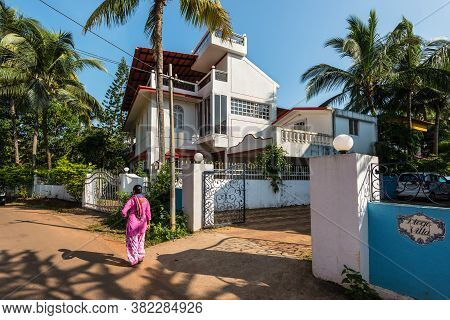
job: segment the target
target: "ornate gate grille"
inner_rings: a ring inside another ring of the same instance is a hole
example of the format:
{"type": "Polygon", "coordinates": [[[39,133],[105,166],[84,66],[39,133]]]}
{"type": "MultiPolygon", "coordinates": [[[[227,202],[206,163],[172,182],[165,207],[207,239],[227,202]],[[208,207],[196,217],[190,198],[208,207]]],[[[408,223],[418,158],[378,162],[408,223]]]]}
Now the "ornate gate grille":
{"type": "Polygon", "coordinates": [[[84,207],[104,212],[113,212],[119,207],[118,188],[119,181],[117,177],[106,171],[97,171],[89,175],[85,181],[83,197],[83,205],[84,207]]]}
{"type": "Polygon", "coordinates": [[[245,175],[244,170],[237,170],[230,169],[224,170],[207,171],[203,173],[203,201],[202,205],[203,215],[203,226],[204,228],[221,226],[245,222],[245,175]]]}

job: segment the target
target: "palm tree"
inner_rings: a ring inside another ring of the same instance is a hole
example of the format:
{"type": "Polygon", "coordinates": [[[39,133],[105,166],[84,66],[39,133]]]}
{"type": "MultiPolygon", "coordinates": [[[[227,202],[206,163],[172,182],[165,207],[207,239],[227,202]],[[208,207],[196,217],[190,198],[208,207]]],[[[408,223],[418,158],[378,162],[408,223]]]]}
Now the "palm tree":
{"type": "Polygon", "coordinates": [[[448,41],[442,40],[426,43],[418,36],[413,33],[413,24],[404,18],[389,36],[387,46],[393,48],[396,53],[391,75],[385,85],[387,87],[391,87],[394,94],[391,98],[392,102],[398,106],[405,106],[409,131],[412,131],[412,117],[414,112],[413,107],[423,104],[418,108],[431,107],[435,114],[435,129],[433,147],[433,153],[438,154],[438,145],[440,112],[447,103],[448,95],[450,91],[449,54],[449,45],[448,41]]]}
{"type": "MultiPolygon", "coordinates": [[[[0,70],[0,84],[9,84],[0,87],[0,94],[8,94],[20,97],[25,97],[36,113],[40,110],[42,114],[42,121],[41,125],[48,168],[52,167],[51,155],[48,138],[48,114],[50,101],[54,99],[71,107],[73,111],[86,116],[101,109],[100,103],[85,91],[84,87],[78,79],[76,73],[87,67],[91,67],[104,70],[103,66],[97,59],[83,59],[76,53],[71,33],[60,32],[55,34],[39,27],[38,31],[22,36],[12,33],[8,34],[3,37],[0,49],[0,59],[6,62],[0,70]]],[[[37,139],[33,139],[33,159],[35,159],[37,146],[37,139]]]]}
{"type": "MultiPolygon", "coordinates": [[[[21,15],[17,14],[16,10],[7,6],[3,0],[0,0],[0,38],[4,37],[8,34],[14,34],[23,35],[38,28],[39,24],[36,20],[24,17],[21,15]]],[[[5,100],[9,101],[9,111],[11,119],[13,140],[14,160],[16,164],[20,164],[19,143],[17,125],[17,101],[14,96],[7,95],[5,100]]]]}
{"type": "MultiPolygon", "coordinates": [[[[156,61],[157,81],[157,100],[159,135],[159,158],[161,162],[165,161],[165,142],[163,100],[163,53],[162,36],[163,14],[166,0],[153,0],[148,12],[148,17],[144,29],[149,36],[153,45],[153,53],[156,61]]],[[[232,33],[232,28],[228,13],[221,5],[219,0],[180,0],[180,10],[186,21],[190,22],[197,27],[206,26],[210,32],[220,30],[223,39],[228,39],[232,33]]],[[[92,27],[104,23],[108,26],[125,24],[130,16],[136,11],[140,3],[145,1],[133,0],[104,0],[88,19],[84,28],[85,32],[92,27]]]]}
{"type": "Polygon", "coordinates": [[[347,20],[349,34],[344,38],[332,38],[325,43],[325,46],[334,48],[341,58],[347,58],[351,60],[352,64],[346,70],[326,64],[322,64],[316,65],[307,70],[301,77],[302,82],[308,81],[306,86],[307,100],[321,93],[341,88],[340,92],[322,103],[322,105],[346,103],[346,109],[357,112],[370,113],[375,114],[377,109],[376,102],[376,95],[386,71],[389,61],[386,57],[382,40],[376,31],[377,25],[377,19],[375,11],[371,10],[367,25],[357,17],[351,15],[347,20]]]}
{"type": "Polygon", "coordinates": [[[426,44],[421,53],[421,63],[420,67],[424,69],[430,69],[428,73],[436,73],[437,75],[430,78],[429,76],[424,79],[423,84],[415,96],[416,102],[415,104],[430,109],[434,115],[433,150],[432,149],[433,154],[438,155],[439,153],[439,131],[440,127],[441,113],[448,108],[450,91],[450,78],[449,74],[450,70],[450,42],[446,40],[436,40],[426,44]]]}

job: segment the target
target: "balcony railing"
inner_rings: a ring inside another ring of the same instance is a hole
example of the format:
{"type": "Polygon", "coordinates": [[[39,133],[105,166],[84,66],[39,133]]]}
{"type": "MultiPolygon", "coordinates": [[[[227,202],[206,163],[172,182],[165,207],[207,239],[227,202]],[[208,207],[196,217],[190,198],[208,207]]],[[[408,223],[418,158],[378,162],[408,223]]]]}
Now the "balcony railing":
{"type": "MultiPolygon", "coordinates": [[[[195,48],[192,53],[193,55],[197,54],[202,51],[202,50],[211,39],[211,35],[210,33],[206,33],[203,37],[200,42],[195,48]]],[[[245,44],[245,37],[238,34],[232,33],[232,34],[229,39],[232,43],[244,46],[245,44]]],[[[214,31],[214,36],[218,38],[222,38],[222,32],[220,31],[214,31]]]]}
{"type": "Polygon", "coordinates": [[[226,72],[219,70],[215,70],[215,80],[225,82],[227,82],[228,78],[228,76],[227,72],[226,72]]]}
{"type": "Polygon", "coordinates": [[[320,133],[312,132],[297,130],[285,129],[281,129],[281,142],[299,143],[306,144],[310,144],[328,146],[332,146],[333,137],[330,135],[320,133]]]}
{"type": "MultiPolygon", "coordinates": [[[[244,45],[245,43],[245,39],[243,36],[233,33],[232,34],[230,37],[230,41],[233,43],[239,44],[240,45],[244,45]]],[[[215,36],[219,38],[222,38],[222,32],[220,31],[215,31],[215,36]]]]}
{"type": "Polygon", "coordinates": [[[201,80],[200,81],[198,85],[198,88],[199,90],[206,86],[211,80],[211,72],[210,72],[201,80]]]}
{"type": "MultiPolygon", "coordinates": [[[[173,83],[174,88],[192,92],[196,92],[196,84],[194,83],[189,82],[185,81],[180,81],[174,80],[173,83]]],[[[164,86],[168,86],[169,84],[169,80],[168,78],[164,78],[163,80],[163,84],[164,86]]]]}

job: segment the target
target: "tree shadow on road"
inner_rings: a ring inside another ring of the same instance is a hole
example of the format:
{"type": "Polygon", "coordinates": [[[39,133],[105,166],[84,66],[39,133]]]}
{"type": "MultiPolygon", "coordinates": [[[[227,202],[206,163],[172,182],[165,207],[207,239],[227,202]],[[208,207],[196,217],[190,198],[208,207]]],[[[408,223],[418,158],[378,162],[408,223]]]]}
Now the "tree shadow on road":
{"type": "MultiPolygon", "coordinates": [[[[119,268],[112,271],[108,264],[100,261],[113,261],[109,258],[101,259],[97,258],[89,259],[96,255],[91,253],[85,254],[75,251],[75,257],[83,257],[87,258],[69,267],[56,255],[50,255],[43,259],[38,256],[36,251],[26,250],[16,253],[11,253],[6,250],[0,250],[0,299],[86,299],[88,293],[94,291],[96,299],[131,299],[135,297],[134,293],[121,286],[118,282],[136,269],[131,268],[118,272],[119,268]]],[[[114,259],[115,263],[122,262],[114,259]]]]}
{"type": "Polygon", "coordinates": [[[215,245],[202,249],[191,249],[169,254],[158,255],[155,262],[148,259],[139,268],[124,268],[125,260],[108,254],[60,249],[61,254],[53,254],[42,258],[36,251],[28,250],[13,252],[6,250],[0,250],[0,299],[138,299],[227,299],[233,298],[242,299],[345,299],[343,290],[340,286],[313,278],[310,261],[270,255],[236,251],[230,252],[221,240],[215,245]]]}
{"type": "Polygon", "coordinates": [[[211,250],[197,250],[193,249],[174,254],[160,255],[158,259],[164,269],[156,270],[147,270],[153,279],[158,275],[158,281],[165,283],[173,283],[174,285],[158,292],[159,297],[168,298],[176,291],[179,299],[214,299],[225,298],[254,299],[344,299],[342,287],[313,277],[310,261],[265,255],[211,250]],[[192,289],[192,281],[198,275],[210,276],[211,286],[209,290],[201,292],[192,289]]]}

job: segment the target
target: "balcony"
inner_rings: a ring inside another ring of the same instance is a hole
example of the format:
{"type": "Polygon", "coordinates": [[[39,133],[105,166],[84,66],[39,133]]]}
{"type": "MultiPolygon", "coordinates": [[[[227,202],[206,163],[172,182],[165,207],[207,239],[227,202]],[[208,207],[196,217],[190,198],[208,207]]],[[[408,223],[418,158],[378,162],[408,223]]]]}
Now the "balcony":
{"type": "Polygon", "coordinates": [[[247,52],[247,39],[246,35],[232,34],[229,40],[222,41],[220,30],[212,33],[207,32],[200,41],[193,51],[193,54],[198,55],[197,61],[193,64],[192,69],[201,72],[206,72],[227,53],[233,53],[242,56],[246,56],[247,52]]]}
{"type": "Polygon", "coordinates": [[[210,147],[215,148],[227,148],[228,146],[228,136],[225,134],[219,134],[213,133],[215,134],[210,134],[203,136],[199,137],[196,141],[196,144],[200,144],[207,145],[210,147]]]}
{"type": "Polygon", "coordinates": [[[329,154],[332,152],[332,148],[333,136],[321,133],[277,127],[275,131],[275,137],[278,145],[281,145],[289,157],[306,157],[319,156],[329,154]]]}
{"type": "MultiPolygon", "coordinates": [[[[176,80],[173,82],[174,86],[174,92],[192,95],[196,95],[203,96],[202,90],[214,81],[218,81],[220,83],[224,83],[228,82],[228,73],[224,71],[218,70],[213,67],[201,80],[196,83],[186,81],[182,80],[176,80]]],[[[152,72],[151,76],[147,85],[152,88],[156,88],[156,77],[154,72],[152,72]]],[[[169,87],[169,80],[166,76],[163,80],[163,89],[168,91],[169,87]]]]}

